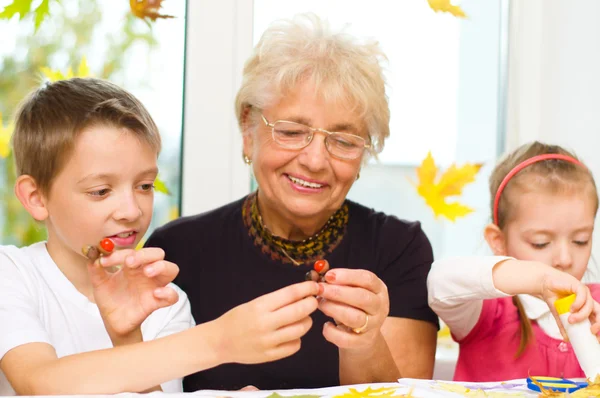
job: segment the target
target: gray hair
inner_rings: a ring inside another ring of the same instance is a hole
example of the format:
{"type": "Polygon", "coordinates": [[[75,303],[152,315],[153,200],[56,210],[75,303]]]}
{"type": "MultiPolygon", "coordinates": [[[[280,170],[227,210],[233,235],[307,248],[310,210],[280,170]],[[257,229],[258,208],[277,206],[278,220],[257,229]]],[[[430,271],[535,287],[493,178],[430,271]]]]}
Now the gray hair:
{"type": "MultiPolygon", "coordinates": [[[[390,115],[388,99],[385,93],[385,81],[381,62],[388,61],[375,40],[362,41],[344,32],[332,32],[328,23],[312,13],[298,15],[289,20],[281,20],[274,23],[265,31],[245,65],[243,72],[243,80],[235,101],[235,111],[241,129],[245,110],[264,109],[274,105],[299,83],[308,80],[314,83],[320,95],[328,102],[340,101],[351,106],[359,112],[372,140],[372,149],[371,154],[375,155],[383,149],[385,140],[389,135],[389,125],[390,115]]],[[[255,117],[254,124],[259,120],[255,117]]]]}

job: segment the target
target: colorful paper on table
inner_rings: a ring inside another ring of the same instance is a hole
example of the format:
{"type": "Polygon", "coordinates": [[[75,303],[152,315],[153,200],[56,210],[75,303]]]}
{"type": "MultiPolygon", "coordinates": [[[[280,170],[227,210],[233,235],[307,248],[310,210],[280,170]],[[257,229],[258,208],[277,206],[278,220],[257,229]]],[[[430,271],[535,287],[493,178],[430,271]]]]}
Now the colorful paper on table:
{"type": "Polygon", "coordinates": [[[546,389],[551,390],[555,392],[573,392],[580,389],[588,386],[588,382],[581,382],[573,381],[568,379],[551,377],[537,376],[532,376],[527,378],[527,384],[528,388],[534,391],[542,392],[540,385],[546,389]]]}

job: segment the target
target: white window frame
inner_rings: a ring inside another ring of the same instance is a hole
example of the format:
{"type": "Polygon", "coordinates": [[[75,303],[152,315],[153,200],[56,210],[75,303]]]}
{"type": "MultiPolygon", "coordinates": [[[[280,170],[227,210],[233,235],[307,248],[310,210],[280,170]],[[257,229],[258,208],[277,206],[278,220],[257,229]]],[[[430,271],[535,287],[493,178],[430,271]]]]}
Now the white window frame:
{"type": "Polygon", "coordinates": [[[188,2],[187,18],[183,145],[182,152],[182,215],[198,214],[224,205],[247,194],[250,189],[250,168],[242,162],[242,139],[234,113],[234,99],[241,82],[244,61],[250,56],[252,49],[253,19],[254,0],[193,0],[188,2]]]}

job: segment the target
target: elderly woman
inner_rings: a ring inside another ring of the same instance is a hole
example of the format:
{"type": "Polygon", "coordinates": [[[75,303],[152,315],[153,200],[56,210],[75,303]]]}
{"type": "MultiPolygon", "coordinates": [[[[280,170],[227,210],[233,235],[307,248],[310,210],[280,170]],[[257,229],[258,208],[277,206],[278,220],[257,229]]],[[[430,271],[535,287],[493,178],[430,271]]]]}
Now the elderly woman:
{"type": "MultiPolygon", "coordinates": [[[[196,216],[179,219],[155,231],[146,245],[164,248],[168,260],[178,264],[181,272],[175,282],[188,294],[196,323],[209,322],[237,305],[282,288],[276,301],[260,310],[268,311],[294,301],[294,287],[301,282],[317,260],[326,259],[331,267],[320,286],[318,310],[312,314],[312,325],[301,322],[287,324],[282,320],[281,333],[307,332],[293,349],[296,353],[284,359],[262,364],[228,364],[187,377],[183,387],[188,391],[203,389],[237,389],[250,384],[262,389],[305,388],[396,380],[400,377],[428,378],[432,376],[436,340],[437,318],[427,305],[426,278],[432,262],[432,248],[419,223],[410,223],[372,210],[345,199],[368,157],[380,151],[389,132],[389,111],[380,61],[384,57],[376,43],[363,43],[346,34],[332,33],[315,15],[304,15],[271,26],[264,34],[244,68],[244,79],[236,100],[236,112],[243,137],[243,159],[251,166],[258,185],[256,192],[216,210],[196,216]]],[[[260,334],[261,320],[251,319],[260,334]]]]}

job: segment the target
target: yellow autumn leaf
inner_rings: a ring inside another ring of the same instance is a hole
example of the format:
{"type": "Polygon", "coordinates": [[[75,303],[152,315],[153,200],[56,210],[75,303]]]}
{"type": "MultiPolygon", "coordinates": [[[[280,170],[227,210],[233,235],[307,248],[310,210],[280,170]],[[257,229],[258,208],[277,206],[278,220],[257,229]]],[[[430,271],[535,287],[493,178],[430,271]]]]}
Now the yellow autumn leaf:
{"type": "Polygon", "coordinates": [[[466,18],[466,15],[460,6],[454,5],[452,4],[451,0],[427,0],[430,8],[436,12],[447,12],[456,17],[462,18],[466,18]]]}
{"type": "Polygon", "coordinates": [[[417,192],[424,199],[426,203],[433,211],[436,218],[442,216],[452,221],[471,213],[474,209],[457,202],[447,202],[448,198],[452,196],[460,196],[465,185],[473,182],[482,165],[468,163],[460,167],[453,164],[438,178],[439,171],[430,152],[422,162],[421,166],[417,168],[417,175],[418,179],[417,192]]]}
{"type": "Polygon", "coordinates": [[[90,72],[86,57],[84,56],[83,56],[78,67],[77,76],[78,77],[85,77],[90,76],[90,72]]]}
{"type": "Polygon", "coordinates": [[[396,391],[398,387],[384,387],[373,389],[369,387],[363,391],[359,391],[353,388],[349,388],[349,391],[343,394],[337,395],[332,398],[363,398],[386,397],[392,397],[396,391]]]}
{"type": "Polygon", "coordinates": [[[588,387],[578,390],[570,394],[570,397],[577,398],[600,397],[600,375],[597,375],[594,381],[587,379],[588,387]]]}
{"type": "Polygon", "coordinates": [[[462,190],[465,185],[474,181],[475,177],[482,165],[483,164],[468,164],[468,163],[459,168],[453,164],[448,169],[442,176],[438,184],[439,188],[440,196],[449,196],[460,195],[462,194],[462,190]]]}
{"type": "Polygon", "coordinates": [[[11,150],[10,143],[11,136],[14,129],[14,126],[12,122],[5,126],[2,119],[2,113],[0,113],[0,158],[7,158],[10,154],[11,150]]]}
{"type": "Polygon", "coordinates": [[[443,326],[443,327],[439,329],[438,334],[438,338],[450,338],[452,337],[451,332],[448,326],[446,325],[443,326]]]}
{"type": "Polygon", "coordinates": [[[421,164],[421,167],[417,168],[418,177],[421,184],[433,184],[437,174],[438,170],[435,163],[430,151],[421,164]]]}
{"type": "Polygon", "coordinates": [[[171,195],[171,194],[165,182],[161,179],[157,177],[154,182],[154,189],[158,192],[163,193],[167,195],[171,195]]]}
{"type": "Polygon", "coordinates": [[[179,218],[180,215],[179,208],[178,206],[172,206],[169,210],[168,217],[168,221],[171,221],[176,219],[179,218]]]}
{"type": "Polygon", "coordinates": [[[91,76],[89,68],[87,62],[85,55],[81,60],[77,68],[77,73],[73,73],[72,69],[70,66],[64,74],[58,70],[54,70],[48,67],[41,67],[40,71],[45,78],[52,82],[69,79],[75,77],[86,77],[91,76]]]}

